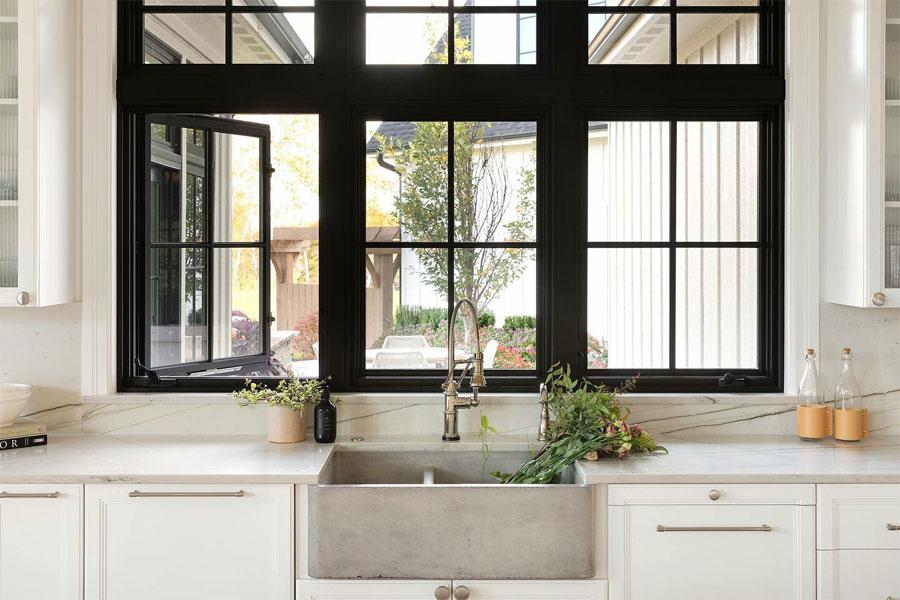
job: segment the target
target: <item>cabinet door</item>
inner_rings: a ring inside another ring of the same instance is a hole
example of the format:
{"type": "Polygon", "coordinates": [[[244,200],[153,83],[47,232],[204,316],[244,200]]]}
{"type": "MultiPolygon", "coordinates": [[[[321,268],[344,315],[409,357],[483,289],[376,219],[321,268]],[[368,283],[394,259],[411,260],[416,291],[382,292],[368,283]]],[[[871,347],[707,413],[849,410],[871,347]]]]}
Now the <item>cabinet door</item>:
{"type": "Polygon", "coordinates": [[[818,551],[818,600],[900,600],[900,571],[897,567],[900,563],[900,550],[842,550],[838,551],[818,551]]]}
{"type": "Polygon", "coordinates": [[[453,580],[455,597],[475,600],[607,600],[607,582],[596,580],[568,581],[465,581],[453,580]],[[459,593],[468,589],[468,596],[459,593]]]}
{"type": "Polygon", "coordinates": [[[390,581],[380,580],[376,581],[362,580],[297,580],[297,600],[433,600],[437,597],[435,592],[442,586],[450,589],[451,584],[450,580],[442,581],[390,581]]]}
{"type": "Polygon", "coordinates": [[[0,598],[7,600],[77,599],[81,597],[81,530],[82,487],[75,485],[52,486],[36,485],[0,485],[0,598]]]}
{"type": "Polygon", "coordinates": [[[702,506],[633,505],[609,507],[609,562],[610,596],[613,600],[718,600],[726,597],[732,600],[802,600],[815,598],[815,572],[814,507],[782,505],[736,505],[702,506]]]}
{"type": "Polygon", "coordinates": [[[86,597],[90,599],[133,600],[164,598],[168,600],[210,598],[218,600],[287,599],[292,598],[293,487],[289,485],[255,486],[230,485],[226,486],[88,485],[85,492],[86,552],[86,597]]]}

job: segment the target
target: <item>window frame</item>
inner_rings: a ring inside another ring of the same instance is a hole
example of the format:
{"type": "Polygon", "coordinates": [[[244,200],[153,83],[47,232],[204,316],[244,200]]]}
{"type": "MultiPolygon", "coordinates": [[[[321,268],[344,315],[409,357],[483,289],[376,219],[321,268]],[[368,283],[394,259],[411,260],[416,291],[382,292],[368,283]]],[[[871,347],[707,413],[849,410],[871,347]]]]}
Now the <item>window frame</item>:
{"type": "MultiPolygon", "coordinates": [[[[142,65],[140,6],[129,0],[119,0],[118,144],[119,236],[118,387],[120,391],[230,391],[243,385],[238,377],[182,378],[153,382],[135,371],[136,329],[143,306],[135,294],[135,203],[141,193],[143,118],[151,112],[230,113],[315,113],[319,115],[320,282],[323,301],[320,306],[320,375],[331,376],[335,391],[439,392],[443,376],[411,372],[378,376],[361,373],[358,360],[364,345],[356,336],[364,297],[363,260],[356,252],[360,245],[359,198],[364,196],[364,120],[389,116],[430,120],[530,120],[538,122],[537,192],[538,266],[538,372],[488,375],[489,392],[533,392],[551,362],[570,363],[574,376],[589,375],[593,382],[617,385],[624,375],[586,373],[586,287],[587,121],[592,120],[740,120],[738,116],[760,120],[761,181],[759,203],[771,207],[766,224],[772,245],[766,272],[772,299],[760,299],[767,338],[759,358],[761,367],[745,381],[719,382],[725,371],[642,376],[638,392],[778,392],[783,388],[784,260],[784,54],[785,10],[782,0],[759,0],[759,65],[589,65],[585,57],[587,40],[570,32],[587,32],[588,12],[585,0],[537,1],[537,59],[534,65],[365,65],[365,4],[358,0],[330,0],[315,5],[316,48],[314,65],[142,65]]],[[[706,7],[688,12],[757,12],[706,7]]]]}

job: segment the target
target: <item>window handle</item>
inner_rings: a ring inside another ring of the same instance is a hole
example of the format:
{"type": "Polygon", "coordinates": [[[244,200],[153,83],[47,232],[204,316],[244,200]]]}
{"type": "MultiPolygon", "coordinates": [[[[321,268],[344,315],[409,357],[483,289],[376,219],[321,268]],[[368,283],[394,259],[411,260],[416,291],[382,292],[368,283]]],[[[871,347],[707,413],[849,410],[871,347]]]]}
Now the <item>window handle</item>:
{"type": "Polygon", "coordinates": [[[735,376],[734,374],[726,372],[718,381],[718,385],[722,387],[745,386],[749,385],[749,378],[745,376],[735,376]]]}

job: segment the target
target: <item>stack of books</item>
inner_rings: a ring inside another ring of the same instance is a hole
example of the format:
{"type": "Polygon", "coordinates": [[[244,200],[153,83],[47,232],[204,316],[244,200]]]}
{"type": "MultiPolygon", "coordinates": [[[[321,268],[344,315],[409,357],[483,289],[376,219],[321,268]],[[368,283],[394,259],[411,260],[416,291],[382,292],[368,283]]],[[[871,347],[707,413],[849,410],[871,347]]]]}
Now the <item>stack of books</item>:
{"type": "Polygon", "coordinates": [[[18,420],[9,426],[0,428],[0,451],[5,450],[28,448],[29,447],[46,445],[47,441],[46,426],[27,419],[23,418],[18,420]]]}

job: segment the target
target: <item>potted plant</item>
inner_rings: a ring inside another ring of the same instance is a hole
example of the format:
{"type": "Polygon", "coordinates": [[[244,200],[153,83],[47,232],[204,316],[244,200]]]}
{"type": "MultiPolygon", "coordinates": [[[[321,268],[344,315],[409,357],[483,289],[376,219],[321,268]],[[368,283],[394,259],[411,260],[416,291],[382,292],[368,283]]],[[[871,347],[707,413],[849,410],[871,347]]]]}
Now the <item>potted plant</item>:
{"type": "Polygon", "coordinates": [[[307,405],[314,405],[318,400],[322,381],[317,379],[300,380],[292,373],[290,378],[279,381],[275,389],[246,380],[244,388],[233,394],[241,406],[257,405],[262,403],[267,404],[268,441],[276,443],[293,443],[305,441],[306,437],[304,410],[307,405]]]}

